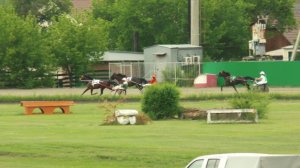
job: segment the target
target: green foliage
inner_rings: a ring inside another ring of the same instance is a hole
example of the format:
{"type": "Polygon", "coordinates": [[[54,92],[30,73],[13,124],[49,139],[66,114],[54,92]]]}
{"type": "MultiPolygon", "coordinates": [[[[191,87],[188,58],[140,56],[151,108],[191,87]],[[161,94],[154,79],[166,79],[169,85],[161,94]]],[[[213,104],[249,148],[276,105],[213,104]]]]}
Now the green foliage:
{"type": "Polygon", "coordinates": [[[189,87],[193,86],[194,78],[196,77],[195,74],[199,74],[199,66],[197,65],[186,65],[182,66],[176,66],[175,68],[173,67],[168,67],[162,72],[163,76],[165,82],[172,83],[176,83],[176,86],[183,87],[189,87]],[[174,76],[176,76],[176,80],[175,82],[174,76]],[[173,69],[177,68],[176,69],[176,70],[173,69]]]}
{"type": "Polygon", "coordinates": [[[71,0],[22,0],[10,0],[14,6],[15,9],[18,15],[22,16],[26,16],[30,14],[34,15],[40,23],[41,22],[46,21],[50,21],[52,17],[57,17],[62,14],[65,13],[70,13],[71,11],[72,4],[71,0]]]}
{"type": "Polygon", "coordinates": [[[174,43],[178,44],[187,43],[189,39],[188,28],[187,23],[188,25],[187,13],[188,9],[186,0],[163,0],[159,1],[155,0],[140,1],[128,0],[117,1],[107,0],[93,0],[93,14],[95,18],[101,18],[111,22],[111,28],[109,29],[110,43],[110,49],[127,50],[136,50],[133,46],[133,37],[137,38],[138,44],[137,51],[142,51],[144,47],[159,43],[169,44],[174,43]]]}
{"type": "Polygon", "coordinates": [[[270,98],[269,95],[261,93],[257,93],[250,92],[246,93],[236,94],[230,102],[231,106],[234,108],[242,109],[252,108],[256,109],[258,114],[259,118],[266,118],[266,115],[268,110],[268,106],[270,102],[270,98]]]}
{"type": "Polygon", "coordinates": [[[87,15],[82,20],[74,18],[68,15],[63,15],[58,18],[58,21],[53,21],[53,23],[48,29],[46,33],[48,36],[48,40],[51,52],[54,60],[57,67],[60,67],[71,76],[71,75],[80,76],[84,72],[86,72],[90,64],[100,60],[103,53],[106,49],[108,40],[106,30],[106,22],[100,19],[94,19],[87,15]]]}
{"type": "Polygon", "coordinates": [[[204,53],[206,58],[209,57],[213,60],[240,60],[241,57],[247,55],[248,47],[248,42],[251,37],[250,25],[257,21],[257,16],[269,14],[269,18],[267,27],[275,27],[282,32],[287,29],[295,26],[295,21],[293,13],[294,0],[280,0],[276,1],[264,0],[234,0],[236,1],[228,0],[207,0],[205,1],[201,1],[202,5],[202,20],[203,18],[202,27],[202,44],[205,48],[204,53]],[[273,25],[276,20],[277,24],[273,25]]]}
{"type": "Polygon", "coordinates": [[[158,120],[160,119],[164,119],[171,118],[178,114],[180,112],[179,101],[179,92],[177,88],[173,85],[169,84],[162,84],[158,85],[154,85],[147,88],[142,99],[142,108],[143,112],[144,112],[150,116],[150,118],[158,120]]]}
{"type": "MultiPolygon", "coordinates": [[[[93,0],[93,14],[95,18],[101,18],[110,22],[112,27],[109,29],[110,43],[110,49],[129,50],[134,50],[133,43],[135,37],[138,42],[138,51],[142,51],[143,47],[161,43],[170,44],[181,44],[189,41],[188,8],[188,0],[160,0],[162,1],[152,0],[143,1],[125,0],[120,1],[112,0],[93,0]]],[[[270,0],[222,0],[206,0],[201,2],[201,18],[201,45],[205,47],[204,53],[207,60],[240,60],[241,57],[248,54],[248,42],[251,37],[250,25],[255,22],[258,15],[269,15],[268,27],[273,26],[282,32],[286,29],[291,28],[295,26],[295,20],[293,17],[293,10],[294,0],[279,0],[270,2],[270,0]],[[274,25],[274,20],[278,23],[274,25]]]]}
{"type": "Polygon", "coordinates": [[[268,15],[268,25],[266,26],[270,27],[275,28],[281,32],[283,32],[288,29],[295,28],[296,24],[296,21],[294,17],[294,5],[296,1],[294,0],[278,0],[274,1],[266,0],[243,0],[244,2],[250,4],[247,6],[249,6],[246,10],[250,18],[252,23],[256,21],[258,15],[268,15]]]}
{"type": "Polygon", "coordinates": [[[45,44],[44,36],[41,34],[40,29],[35,20],[32,16],[27,16],[26,18],[22,18],[17,16],[12,8],[8,6],[0,6],[0,28],[1,32],[0,37],[0,78],[2,82],[4,82],[3,86],[28,88],[39,87],[47,87],[52,86],[51,77],[49,73],[52,69],[52,65],[49,56],[49,51],[45,44]]]}

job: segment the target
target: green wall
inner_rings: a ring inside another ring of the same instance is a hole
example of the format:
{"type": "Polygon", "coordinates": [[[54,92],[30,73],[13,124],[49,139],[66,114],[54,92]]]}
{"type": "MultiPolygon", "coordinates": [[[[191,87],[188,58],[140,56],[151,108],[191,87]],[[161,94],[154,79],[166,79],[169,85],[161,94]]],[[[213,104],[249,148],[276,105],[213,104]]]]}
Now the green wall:
{"type": "Polygon", "coordinates": [[[223,70],[229,72],[235,76],[245,76],[258,77],[260,71],[265,71],[266,75],[267,73],[268,82],[270,86],[300,86],[300,61],[289,62],[285,62],[279,61],[277,62],[270,61],[266,62],[207,62],[202,64],[202,74],[208,73],[215,74],[223,70]]]}

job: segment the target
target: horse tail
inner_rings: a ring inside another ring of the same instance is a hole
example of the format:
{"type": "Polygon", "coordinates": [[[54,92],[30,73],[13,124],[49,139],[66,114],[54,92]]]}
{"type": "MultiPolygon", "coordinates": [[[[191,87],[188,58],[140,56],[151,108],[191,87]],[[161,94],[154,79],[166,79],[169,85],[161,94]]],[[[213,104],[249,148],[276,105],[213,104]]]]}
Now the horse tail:
{"type": "Polygon", "coordinates": [[[246,76],[244,77],[246,81],[247,80],[254,81],[255,79],[254,78],[249,76],[246,76]]]}

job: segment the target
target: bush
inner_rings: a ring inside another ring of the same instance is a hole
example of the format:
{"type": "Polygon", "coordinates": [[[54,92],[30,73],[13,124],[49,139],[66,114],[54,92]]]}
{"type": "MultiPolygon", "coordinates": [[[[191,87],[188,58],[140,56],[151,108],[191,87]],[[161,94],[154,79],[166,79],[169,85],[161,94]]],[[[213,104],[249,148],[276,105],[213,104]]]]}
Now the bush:
{"type": "Polygon", "coordinates": [[[179,103],[179,92],[175,85],[169,84],[160,84],[158,85],[154,85],[147,88],[142,99],[142,109],[145,113],[149,115],[150,118],[158,120],[161,119],[165,119],[174,117],[174,116],[179,114],[180,110],[179,103]]]}
{"type": "Polygon", "coordinates": [[[193,86],[193,79],[195,78],[195,74],[198,74],[199,70],[199,66],[197,65],[192,65],[176,66],[175,64],[175,67],[171,66],[169,66],[162,72],[163,76],[165,82],[170,83],[176,83],[176,86],[183,87],[189,87],[193,86]],[[176,79],[175,77],[176,75],[176,79]],[[187,80],[188,79],[190,80],[187,80]]]}
{"type": "Polygon", "coordinates": [[[257,93],[249,92],[248,93],[236,94],[233,98],[233,99],[229,101],[233,108],[253,108],[257,110],[258,116],[260,118],[266,118],[266,114],[268,110],[268,106],[270,102],[270,98],[269,95],[261,93],[257,93]]]}

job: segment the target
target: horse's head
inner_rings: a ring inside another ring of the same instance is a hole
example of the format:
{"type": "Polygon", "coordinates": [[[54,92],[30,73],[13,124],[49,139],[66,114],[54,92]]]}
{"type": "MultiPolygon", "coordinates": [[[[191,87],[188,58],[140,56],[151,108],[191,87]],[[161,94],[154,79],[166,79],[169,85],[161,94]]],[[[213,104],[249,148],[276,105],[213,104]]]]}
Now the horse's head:
{"type": "Polygon", "coordinates": [[[127,76],[120,73],[113,73],[110,78],[111,80],[115,80],[113,79],[120,81],[125,77],[127,77],[127,76]]]}
{"type": "Polygon", "coordinates": [[[114,80],[116,75],[116,73],[113,73],[110,78],[110,80],[114,80]]]}
{"type": "Polygon", "coordinates": [[[85,74],[84,74],[80,76],[80,80],[93,80],[93,78],[85,74]]]}
{"type": "Polygon", "coordinates": [[[227,77],[232,75],[230,73],[223,70],[224,71],[219,72],[218,75],[218,76],[223,77],[227,77]]]}

